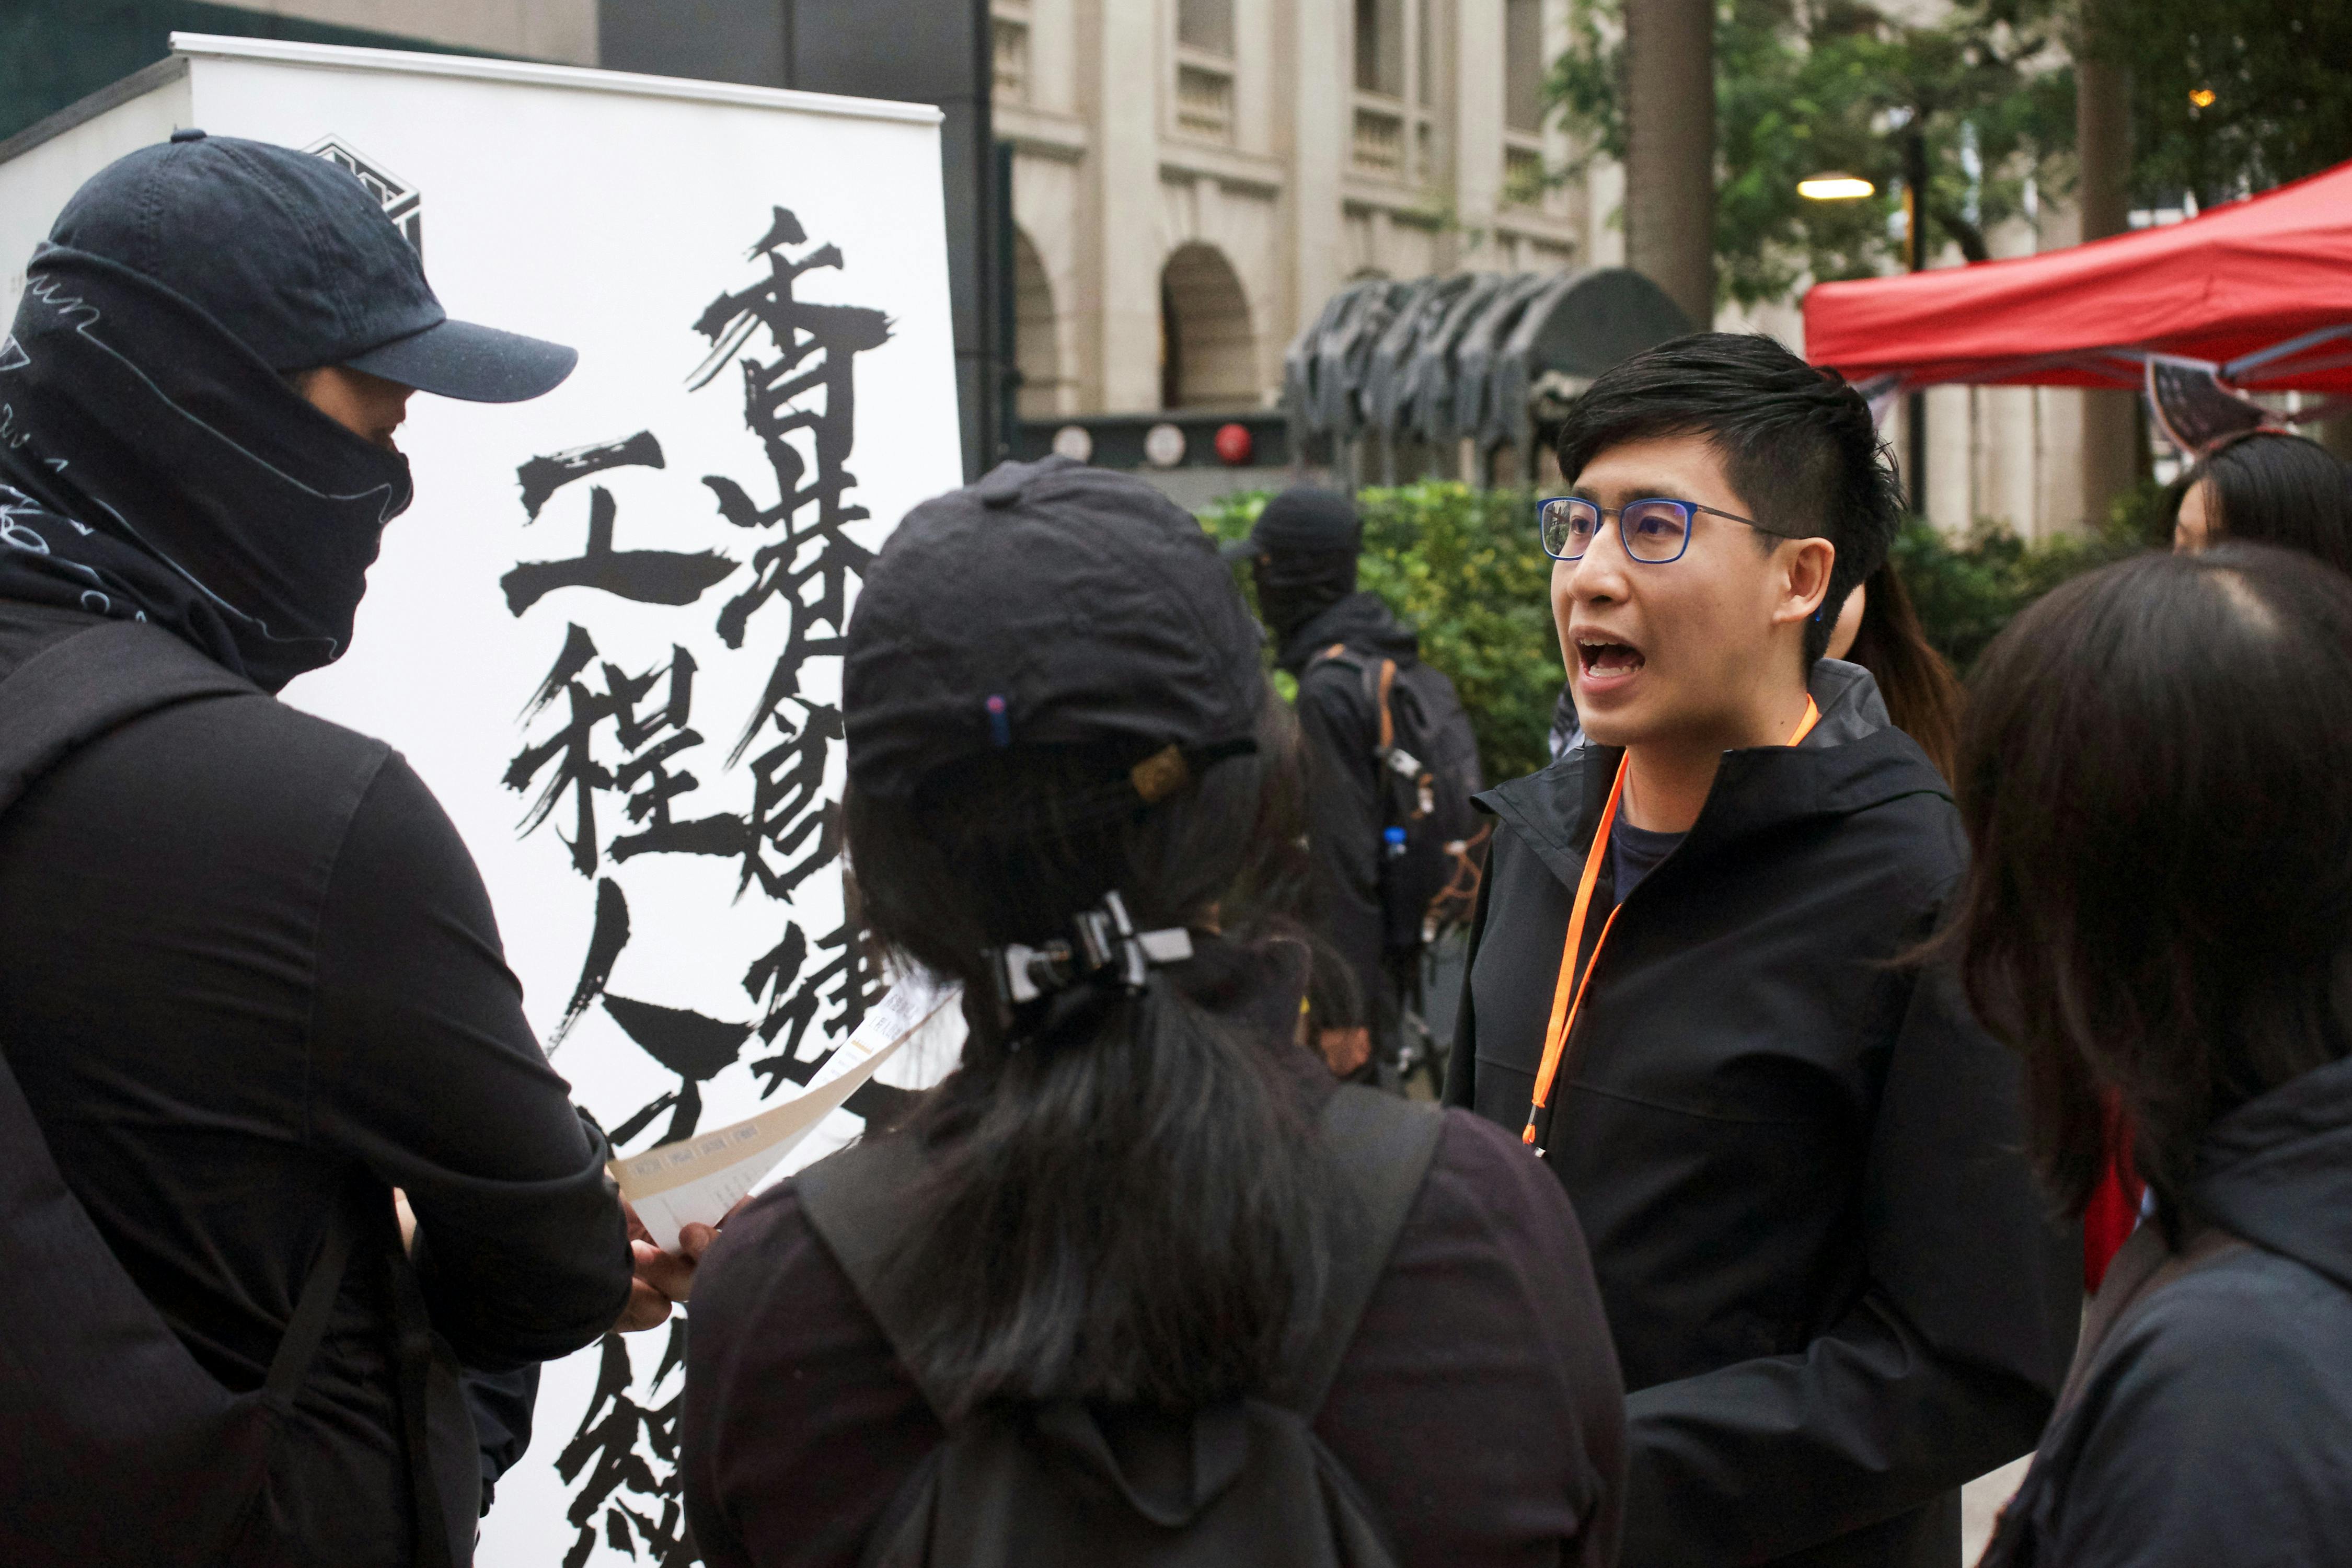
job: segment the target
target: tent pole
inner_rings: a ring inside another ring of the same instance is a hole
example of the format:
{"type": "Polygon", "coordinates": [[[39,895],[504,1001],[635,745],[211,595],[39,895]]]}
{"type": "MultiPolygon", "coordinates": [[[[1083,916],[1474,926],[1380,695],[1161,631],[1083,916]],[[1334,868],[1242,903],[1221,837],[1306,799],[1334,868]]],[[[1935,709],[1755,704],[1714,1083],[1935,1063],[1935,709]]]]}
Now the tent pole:
{"type": "MultiPolygon", "coordinates": [[[[1926,141],[1916,114],[1904,146],[1905,175],[1906,234],[1910,272],[1926,270],[1927,253],[1925,227],[1927,214],[1923,195],[1927,177],[1926,141]]],[[[1924,518],[1928,510],[1927,474],[1927,406],[1924,390],[1912,392],[1906,404],[1906,472],[1912,511],[1924,518]]]]}

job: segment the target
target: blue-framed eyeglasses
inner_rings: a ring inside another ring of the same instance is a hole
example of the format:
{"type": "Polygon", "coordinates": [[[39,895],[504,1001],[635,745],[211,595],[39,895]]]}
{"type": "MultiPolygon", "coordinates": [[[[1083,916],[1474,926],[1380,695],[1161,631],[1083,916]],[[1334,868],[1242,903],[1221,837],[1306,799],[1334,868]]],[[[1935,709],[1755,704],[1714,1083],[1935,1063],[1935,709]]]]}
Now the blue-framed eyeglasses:
{"type": "Polygon", "coordinates": [[[1629,558],[1645,563],[1664,564],[1679,560],[1688,548],[1693,513],[1706,512],[1781,538],[1797,537],[1748,518],[1697,503],[1664,498],[1650,498],[1629,501],[1620,508],[1604,508],[1580,497],[1543,499],[1538,505],[1543,547],[1549,555],[1561,561],[1579,561],[1591,546],[1607,520],[1616,518],[1621,542],[1629,558]]]}

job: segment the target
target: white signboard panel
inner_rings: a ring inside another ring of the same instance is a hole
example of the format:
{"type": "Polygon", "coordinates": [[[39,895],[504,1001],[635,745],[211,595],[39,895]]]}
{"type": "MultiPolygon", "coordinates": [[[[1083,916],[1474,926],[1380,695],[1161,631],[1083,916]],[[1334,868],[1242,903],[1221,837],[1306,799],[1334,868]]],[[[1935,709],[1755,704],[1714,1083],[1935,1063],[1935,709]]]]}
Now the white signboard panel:
{"type": "MultiPolygon", "coordinates": [[[[625,1154],[745,1120],[807,1084],[886,989],[843,904],[835,807],[842,776],[838,644],[864,564],[908,506],[961,482],[936,110],[930,108],[438,57],[182,37],[185,71],[166,72],[149,92],[0,164],[0,239],[10,285],[66,195],[110,158],[183,124],[317,151],[366,178],[416,243],[451,314],[576,345],[581,367],[554,395],[507,408],[416,398],[403,441],[415,469],[417,503],[388,531],[348,657],[288,689],[287,700],[396,744],[437,794],[481,865],[540,1038],[625,1154]]],[[[672,1451],[682,1342],[666,1329],[595,1347],[546,1371],[530,1454],[500,1485],[479,1558],[500,1567],[683,1561],[672,1451]]],[[[793,1166],[840,1145],[909,1073],[940,1070],[907,1052],[794,1150],[793,1166]]]]}

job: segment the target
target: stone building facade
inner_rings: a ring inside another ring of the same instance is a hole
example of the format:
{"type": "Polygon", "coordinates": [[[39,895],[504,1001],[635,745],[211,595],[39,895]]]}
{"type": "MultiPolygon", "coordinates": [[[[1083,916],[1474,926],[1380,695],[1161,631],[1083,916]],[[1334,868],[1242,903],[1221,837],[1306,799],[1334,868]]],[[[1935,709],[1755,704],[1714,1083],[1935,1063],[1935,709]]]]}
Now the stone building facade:
{"type": "MultiPolygon", "coordinates": [[[[1284,349],[1334,290],[1351,279],[1457,269],[1529,270],[1622,264],[1623,172],[1604,159],[1567,178],[1574,147],[1542,109],[1546,68],[1568,44],[1570,0],[989,0],[994,47],[993,130],[1013,147],[1013,267],[1022,416],[1040,422],[1079,415],[1265,408],[1279,388],[1284,349]]],[[[2081,526],[2082,395],[2063,390],[1948,387],[1928,393],[1928,515],[1950,531],[1998,521],[2030,537],[2081,526]]],[[[246,9],[579,65],[598,62],[599,0],[248,0],[246,9]]],[[[2074,244],[2074,212],[2046,201],[2033,219],[1989,237],[1997,256],[2074,244]]],[[[1801,317],[1791,303],[1717,314],[1719,326],[1764,330],[1801,349],[1801,317]]],[[[1926,20],[1948,0],[1897,0],[1889,8],[1926,20]]],[[[1904,450],[1900,407],[1885,433],[1904,450]]]]}
{"type": "Polygon", "coordinates": [[[1350,279],[1461,268],[1549,269],[1615,249],[1610,202],[1555,178],[1570,150],[1542,113],[1542,75],[1565,41],[1570,0],[993,0],[996,134],[1013,144],[1018,338],[1024,417],[1265,405],[1278,389],[1283,350],[1333,291],[1350,279]]]}

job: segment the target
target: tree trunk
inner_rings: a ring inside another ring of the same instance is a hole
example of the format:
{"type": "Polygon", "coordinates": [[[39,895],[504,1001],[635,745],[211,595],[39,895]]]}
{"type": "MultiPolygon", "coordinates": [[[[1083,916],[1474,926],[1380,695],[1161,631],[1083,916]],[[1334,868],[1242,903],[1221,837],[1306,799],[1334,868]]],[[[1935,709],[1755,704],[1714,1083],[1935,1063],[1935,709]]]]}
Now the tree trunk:
{"type": "MultiPolygon", "coordinates": [[[[2081,171],[2079,194],[2083,241],[2125,233],[2128,227],[2129,79],[2126,67],[2087,58],[2077,63],[2077,132],[2081,171]]],[[[2137,394],[2120,391],[2091,391],[2084,394],[2082,464],[2084,525],[2095,530],[2104,523],[2115,500],[2134,488],[2138,477],[2140,436],[2136,406],[2137,394]]]]}
{"type": "Polygon", "coordinates": [[[1627,261],[1675,300],[1699,331],[1711,327],[1714,312],[1713,245],[1716,119],[1712,51],[1713,0],[1632,0],[1625,7],[1626,201],[1627,261]]]}

